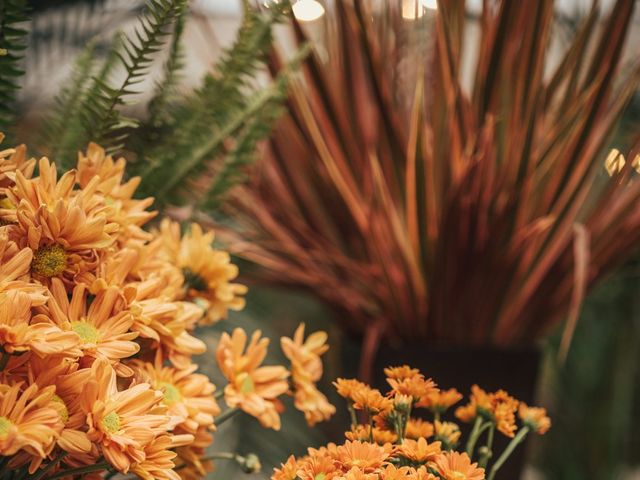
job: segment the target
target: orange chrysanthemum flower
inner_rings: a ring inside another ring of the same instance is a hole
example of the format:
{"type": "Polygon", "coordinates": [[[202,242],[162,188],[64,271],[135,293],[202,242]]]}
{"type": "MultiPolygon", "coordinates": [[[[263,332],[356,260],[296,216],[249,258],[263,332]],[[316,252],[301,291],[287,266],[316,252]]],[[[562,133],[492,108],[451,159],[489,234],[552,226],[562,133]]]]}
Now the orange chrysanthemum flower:
{"type": "Polygon", "coordinates": [[[326,332],[315,332],[304,341],[304,323],[296,329],[293,339],[281,337],[281,346],[284,354],[291,362],[291,377],[294,393],[294,404],[296,408],[304,413],[308,424],[312,426],[319,422],[329,419],[335,412],[335,407],[329,403],[325,395],[316,388],[316,382],[321,379],[323,369],[320,357],[328,349],[326,332]]]}
{"type": "Polygon", "coordinates": [[[271,480],[297,480],[297,472],[299,468],[298,463],[294,456],[290,456],[285,463],[281,464],[280,468],[275,468],[271,480]]]}
{"type": "Polygon", "coordinates": [[[401,444],[395,447],[395,453],[400,456],[414,463],[421,464],[432,461],[441,453],[441,442],[437,441],[429,443],[426,439],[421,437],[417,440],[407,439],[401,444]]]}
{"type": "Polygon", "coordinates": [[[515,413],[518,408],[518,401],[502,390],[492,393],[487,393],[476,385],[473,385],[469,404],[458,408],[455,413],[456,417],[465,422],[473,421],[477,416],[481,416],[494,423],[497,429],[505,435],[509,437],[513,437],[516,429],[515,420],[515,413]]]}
{"type": "Polygon", "coordinates": [[[434,460],[435,465],[435,469],[440,477],[445,480],[485,480],[485,475],[484,469],[477,467],[477,463],[471,463],[470,459],[466,453],[452,452],[444,452],[434,460]]]}
{"type": "Polygon", "coordinates": [[[305,480],[328,479],[328,480],[337,479],[340,472],[339,471],[334,460],[326,456],[312,456],[309,458],[305,459],[298,464],[297,477],[301,480],[305,480]]]}
{"type": "Polygon", "coordinates": [[[416,377],[421,375],[419,369],[412,368],[406,365],[396,367],[388,367],[383,370],[388,379],[399,380],[416,377]]]}
{"type": "Polygon", "coordinates": [[[468,423],[474,420],[479,414],[483,414],[486,416],[490,415],[492,404],[490,395],[487,393],[477,385],[473,385],[471,389],[472,391],[469,403],[464,406],[458,407],[455,412],[455,416],[464,422],[468,423]]]}
{"type": "Polygon", "coordinates": [[[167,414],[172,418],[170,427],[179,426],[186,432],[194,434],[200,427],[209,428],[214,425],[214,416],[220,415],[220,409],[214,397],[216,388],[205,375],[193,373],[197,370],[197,365],[191,365],[185,369],[177,369],[173,367],[163,366],[158,360],[155,364],[135,360],[129,364],[134,370],[135,379],[141,383],[149,383],[153,388],[162,392],[163,396],[162,403],[167,406],[167,414]]]}
{"type": "Polygon", "coordinates": [[[355,441],[369,441],[371,440],[376,443],[383,445],[389,443],[393,444],[393,443],[397,442],[398,438],[396,434],[392,431],[383,429],[376,427],[371,428],[367,425],[356,425],[349,431],[345,432],[345,435],[348,440],[355,441]]]}
{"type": "Polygon", "coordinates": [[[434,423],[434,439],[442,442],[443,447],[449,450],[455,448],[461,436],[461,433],[458,425],[452,422],[441,422],[436,420],[434,423]]]}
{"type": "Polygon", "coordinates": [[[104,213],[109,223],[114,223],[119,226],[118,237],[119,244],[129,240],[143,241],[148,240],[153,236],[139,228],[153,218],[158,212],[151,212],[146,210],[153,204],[153,198],[133,199],[134,194],[140,182],[140,177],[134,177],[124,182],[126,162],[124,158],[114,159],[106,153],[104,149],[95,143],[90,143],[85,154],[79,152],[78,159],[76,182],[84,190],[97,176],[100,180],[96,188],[97,193],[105,198],[105,206],[104,213]]]}
{"type": "Polygon", "coordinates": [[[363,386],[365,387],[357,389],[352,393],[353,407],[357,410],[364,410],[374,415],[379,414],[383,414],[389,412],[394,409],[394,404],[393,400],[382,395],[380,391],[367,386],[363,386]]]}
{"type": "MultiPolygon", "coordinates": [[[[213,438],[208,428],[202,427],[197,430],[194,436],[194,440],[187,445],[179,446],[176,450],[177,456],[174,462],[176,465],[176,470],[182,480],[199,480],[204,477],[214,469],[213,462],[209,459],[204,459],[206,448],[212,444],[213,438]]],[[[175,434],[182,433],[179,427],[174,430],[175,434]]]]}
{"type": "Polygon", "coordinates": [[[78,285],[74,287],[70,300],[62,283],[59,279],[52,279],[51,296],[46,308],[40,308],[41,313],[34,318],[44,319],[49,318],[63,330],[75,332],[80,339],[80,348],[87,364],[96,358],[109,360],[121,375],[129,375],[133,372],[128,368],[118,362],[122,359],[132,356],[140,350],[139,345],[132,341],[139,334],[130,331],[133,321],[131,314],[126,310],[118,311],[116,304],[118,297],[118,291],[114,288],[110,288],[98,293],[89,306],[87,296],[88,292],[84,285],[78,285]]]}
{"type": "Polygon", "coordinates": [[[407,421],[405,433],[405,438],[417,440],[420,438],[430,438],[434,433],[434,425],[431,423],[421,419],[417,418],[411,418],[407,421]]]}
{"type": "Polygon", "coordinates": [[[32,351],[38,355],[43,357],[47,355],[58,355],[76,357],[80,356],[82,352],[79,348],[79,338],[74,334],[63,330],[45,318],[40,319],[36,316],[32,319],[32,303],[28,294],[20,290],[13,290],[0,293],[0,344],[6,353],[19,354],[28,351],[32,351]]]}
{"type": "Polygon", "coordinates": [[[333,383],[336,389],[338,394],[349,401],[353,402],[353,396],[354,392],[355,392],[368,387],[363,383],[354,379],[348,379],[338,378],[333,383]]]}
{"type": "Polygon", "coordinates": [[[225,401],[229,407],[237,407],[258,419],[264,427],[279,430],[280,426],[280,419],[275,400],[290,389],[286,380],[290,374],[283,366],[260,366],[266,355],[269,340],[261,337],[261,331],[254,332],[248,345],[246,333],[242,329],[236,328],[230,336],[224,332],[221,338],[216,353],[217,362],[222,372],[229,383],[225,388],[225,401]]]}
{"type": "Polygon", "coordinates": [[[119,226],[108,222],[103,212],[102,201],[95,196],[95,189],[99,181],[97,177],[81,191],[74,191],[75,175],[74,171],[66,172],[58,182],[55,166],[44,157],[39,163],[39,178],[27,179],[18,171],[16,175],[16,186],[8,191],[9,200],[16,206],[15,224],[8,227],[10,236],[18,241],[21,247],[29,247],[33,252],[31,267],[32,275],[46,284],[53,277],[62,277],[69,286],[84,279],[84,274],[96,268],[99,253],[114,243],[115,239],[113,235],[119,226]]]}
{"type": "Polygon", "coordinates": [[[135,474],[140,478],[144,480],[180,480],[180,475],[174,470],[175,466],[173,461],[178,454],[171,449],[191,443],[193,440],[193,435],[182,435],[178,436],[163,434],[157,437],[144,448],[144,460],[132,466],[131,472],[135,474]]]}
{"type": "Polygon", "coordinates": [[[21,382],[13,385],[0,384],[0,456],[11,456],[22,450],[28,454],[45,458],[58,438],[63,426],[58,413],[51,405],[55,387],[47,387],[40,389],[34,383],[21,392],[21,382]]]}
{"type": "MultiPolygon", "coordinates": [[[[8,148],[0,151],[0,194],[5,198],[7,189],[15,185],[14,179],[15,177],[15,172],[19,170],[25,178],[31,178],[35,167],[36,159],[26,159],[26,145],[21,145],[14,148],[8,148]]],[[[0,144],[6,136],[0,131],[0,144]]]]}
{"type": "Polygon", "coordinates": [[[447,411],[452,406],[460,401],[464,397],[454,388],[445,390],[434,391],[426,395],[417,403],[416,407],[426,407],[433,411],[441,414],[447,411]]]}
{"type": "Polygon", "coordinates": [[[414,403],[421,403],[425,397],[438,392],[436,385],[431,379],[426,379],[420,374],[400,379],[388,378],[387,380],[392,390],[391,394],[405,395],[413,398],[414,403]]]}
{"type": "Polygon", "coordinates": [[[551,420],[547,415],[546,409],[538,407],[528,407],[524,402],[520,402],[518,414],[524,425],[531,429],[533,431],[541,435],[545,434],[551,426],[551,420]]]}
{"type": "Polygon", "coordinates": [[[0,293],[12,291],[20,291],[28,295],[32,306],[37,306],[46,303],[47,298],[45,286],[30,282],[30,266],[33,256],[33,252],[28,248],[19,249],[15,242],[9,240],[8,236],[6,231],[0,231],[0,293]]]}
{"type": "Polygon", "coordinates": [[[103,360],[96,360],[92,367],[92,375],[81,395],[81,406],[86,415],[86,420],[89,427],[88,432],[89,439],[100,446],[103,456],[114,468],[123,473],[127,473],[133,465],[139,464],[145,460],[145,449],[153,442],[155,438],[168,430],[170,418],[163,413],[167,410],[161,407],[162,395],[148,384],[138,384],[119,392],[116,385],[116,375],[109,363],[103,360]]]}
{"type": "Polygon", "coordinates": [[[228,252],[213,249],[214,232],[210,231],[206,235],[198,224],[192,224],[189,232],[181,237],[178,224],[164,220],[161,225],[161,231],[165,246],[165,251],[172,263],[182,270],[185,282],[187,299],[200,302],[204,305],[207,315],[205,323],[213,323],[226,318],[229,310],[243,310],[245,303],[243,296],[247,291],[247,286],[231,282],[238,276],[238,267],[230,262],[230,256],[228,252]]]}
{"type": "Polygon", "coordinates": [[[334,450],[330,451],[330,455],[341,465],[347,470],[354,467],[359,469],[366,473],[371,472],[378,468],[382,467],[390,456],[392,449],[391,445],[379,445],[367,442],[351,441],[346,441],[344,445],[339,446],[334,450]]]}

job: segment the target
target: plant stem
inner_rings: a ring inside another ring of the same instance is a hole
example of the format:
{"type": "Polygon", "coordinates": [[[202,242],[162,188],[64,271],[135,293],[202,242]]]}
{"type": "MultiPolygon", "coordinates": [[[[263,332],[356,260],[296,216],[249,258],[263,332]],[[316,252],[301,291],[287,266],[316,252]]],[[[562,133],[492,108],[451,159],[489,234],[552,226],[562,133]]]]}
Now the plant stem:
{"type": "Polygon", "coordinates": [[[217,427],[226,421],[231,418],[240,411],[237,407],[233,407],[228,409],[220,414],[219,416],[215,418],[215,423],[217,427]]]}
{"type": "Polygon", "coordinates": [[[436,410],[435,412],[434,410],[434,422],[436,421],[440,421],[441,416],[440,412],[436,410]]]}
{"type": "Polygon", "coordinates": [[[215,393],[214,399],[219,400],[223,398],[224,396],[224,389],[222,389],[215,393]]]}
{"type": "Polygon", "coordinates": [[[352,404],[348,404],[348,408],[350,415],[351,421],[351,425],[352,429],[356,427],[358,423],[356,412],[352,404]]]}
{"type": "Polygon", "coordinates": [[[104,461],[99,463],[82,467],[72,469],[57,473],[49,477],[48,476],[48,480],[52,480],[75,475],[90,473],[108,469],[110,466],[109,462],[104,461]]]}
{"type": "Polygon", "coordinates": [[[34,475],[31,480],[39,480],[43,478],[45,474],[57,465],[68,453],[63,451],[48,464],[34,475]]]}
{"type": "Polygon", "coordinates": [[[482,418],[478,415],[476,419],[469,437],[466,447],[466,452],[470,458],[472,458],[474,449],[478,438],[480,433],[480,429],[482,425],[482,418]]]}
{"type": "Polygon", "coordinates": [[[489,475],[486,480],[493,480],[497,471],[498,471],[519,444],[523,441],[530,430],[528,426],[524,426],[511,441],[507,447],[492,467],[489,475]]]}
{"type": "Polygon", "coordinates": [[[483,450],[484,450],[480,458],[479,462],[479,466],[486,469],[486,466],[493,453],[492,450],[493,438],[494,440],[495,425],[492,423],[489,430],[487,441],[487,443],[483,450]]]}

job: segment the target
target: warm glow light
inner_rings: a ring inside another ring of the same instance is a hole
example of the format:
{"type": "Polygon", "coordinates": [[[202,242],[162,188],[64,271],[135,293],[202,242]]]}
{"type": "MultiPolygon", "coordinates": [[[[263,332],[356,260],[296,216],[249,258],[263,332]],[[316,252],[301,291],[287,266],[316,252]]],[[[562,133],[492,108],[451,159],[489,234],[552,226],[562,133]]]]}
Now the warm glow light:
{"type": "Polygon", "coordinates": [[[437,0],[402,0],[402,14],[403,18],[409,20],[413,20],[421,18],[425,13],[425,9],[437,10],[437,0]]]}
{"type": "Polygon", "coordinates": [[[298,20],[310,22],[318,19],[324,15],[325,11],[324,7],[316,0],[299,0],[293,5],[292,9],[295,16],[298,20]]]}

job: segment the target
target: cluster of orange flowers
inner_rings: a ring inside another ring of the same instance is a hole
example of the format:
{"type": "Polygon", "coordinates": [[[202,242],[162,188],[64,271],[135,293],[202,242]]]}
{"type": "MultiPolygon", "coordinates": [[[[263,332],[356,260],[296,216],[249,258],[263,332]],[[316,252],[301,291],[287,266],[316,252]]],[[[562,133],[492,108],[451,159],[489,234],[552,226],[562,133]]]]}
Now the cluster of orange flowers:
{"type": "Polygon", "coordinates": [[[142,229],[156,214],[147,210],[154,200],[133,197],[140,178],[125,179],[125,159],[115,160],[93,143],[85,154],[79,154],[77,168],[59,176],[49,159],[27,159],[25,146],[2,150],[0,159],[0,470],[29,473],[36,478],[61,478],[72,474],[100,478],[105,471],[131,473],[145,479],[201,478],[212,466],[203,456],[218,423],[240,409],[254,416],[266,427],[279,429],[278,397],[289,392],[295,396],[296,406],[304,411],[311,423],[328,418],[334,410],[314,385],[322,373],[321,355],[326,349],[326,334],[314,334],[305,341],[302,327],[293,338],[281,340],[286,354],[292,361],[292,372],[281,366],[262,366],[269,342],[256,332],[247,346],[246,334],[239,329],[223,335],[215,354],[228,384],[220,394],[206,376],[198,373],[191,356],[206,352],[205,344],[192,334],[196,325],[213,323],[244,307],[245,286],[233,282],[239,271],[226,252],[212,248],[213,236],[195,224],[182,236],[179,225],[164,219],[155,231],[142,229]],[[223,413],[216,400],[224,398],[228,408],[223,413]]]}
{"type": "Polygon", "coordinates": [[[474,425],[467,442],[465,451],[457,451],[461,436],[458,424],[441,419],[447,410],[463,398],[456,389],[440,390],[432,380],[426,378],[416,369],[403,366],[384,369],[390,389],[385,394],[357,380],[339,379],[334,383],[340,396],[346,399],[352,422],[350,430],[345,433],[347,439],[343,445],[330,444],[318,449],[310,448],[307,456],[297,459],[292,456],[273,473],[272,480],[471,480],[492,479],[516,447],[531,430],[541,435],[550,428],[550,420],[543,408],[533,408],[517,401],[503,391],[488,394],[474,385],[469,405],[457,409],[456,416],[463,421],[473,421],[474,425]],[[496,430],[512,438],[511,443],[496,459],[492,453],[493,435],[496,430]],[[429,414],[430,420],[412,416],[418,411],[429,414]],[[476,452],[475,445],[484,437],[485,445],[476,452]],[[517,432],[516,411],[521,421],[521,428],[517,432]]]}

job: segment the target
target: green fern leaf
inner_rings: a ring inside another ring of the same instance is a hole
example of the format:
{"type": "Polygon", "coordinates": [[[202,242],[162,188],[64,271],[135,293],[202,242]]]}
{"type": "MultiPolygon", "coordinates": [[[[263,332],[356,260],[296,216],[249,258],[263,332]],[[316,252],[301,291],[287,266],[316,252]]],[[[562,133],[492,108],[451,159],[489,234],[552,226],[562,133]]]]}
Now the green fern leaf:
{"type": "MultiPolygon", "coordinates": [[[[282,19],[287,5],[282,2],[265,14],[254,10],[246,10],[234,45],[223,54],[215,69],[216,74],[206,75],[202,86],[184,100],[174,112],[171,133],[171,148],[161,146],[145,153],[144,161],[138,166],[138,173],[143,176],[142,193],[155,196],[157,204],[178,203],[184,190],[189,187],[191,181],[197,179],[211,167],[211,163],[223,152],[223,144],[239,132],[265,109],[273,106],[272,97],[277,96],[277,85],[273,85],[262,90],[252,97],[248,93],[256,90],[254,81],[271,47],[273,26],[282,19]]],[[[218,171],[219,175],[226,165],[232,166],[236,162],[223,162],[218,171]]]]}
{"type": "Polygon", "coordinates": [[[95,78],[95,96],[90,96],[91,102],[85,103],[85,122],[88,138],[104,145],[110,152],[115,153],[122,149],[131,129],[137,127],[137,122],[121,114],[119,108],[127,103],[128,98],[140,92],[134,88],[140,83],[148,72],[155,55],[162,47],[164,38],[170,33],[169,27],[183,8],[186,0],[149,0],[144,11],[139,18],[139,25],[132,38],[124,37],[118,48],[114,49],[114,55],[116,55],[125,71],[124,80],[116,87],[111,86],[106,78],[95,78]]]}
{"type": "Polygon", "coordinates": [[[0,131],[8,132],[13,129],[16,117],[15,111],[16,93],[20,87],[20,78],[24,73],[20,66],[23,51],[26,47],[26,40],[27,32],[20,25],[28,20],[27,9],[27,2],[23,0],[3,0],[0,4],[0,131]]]}

